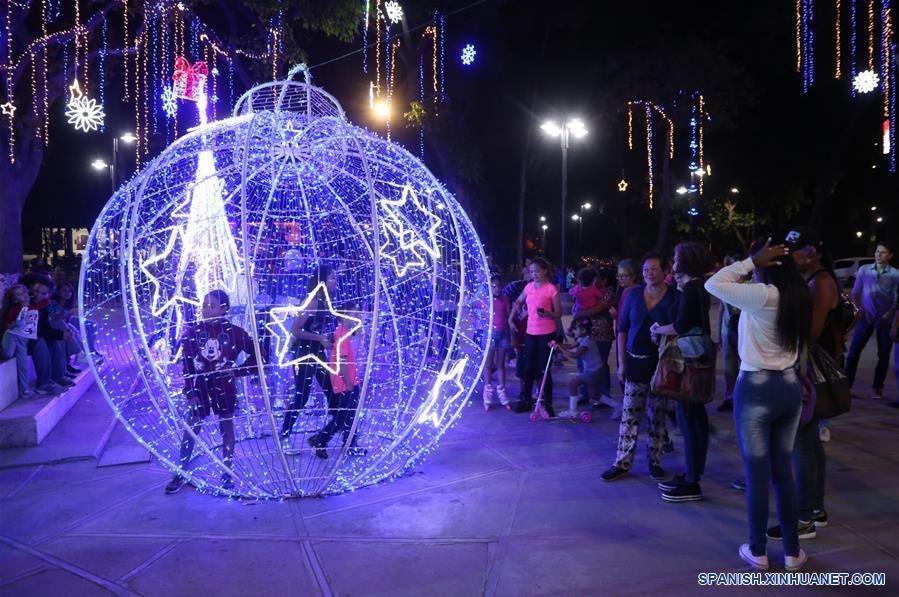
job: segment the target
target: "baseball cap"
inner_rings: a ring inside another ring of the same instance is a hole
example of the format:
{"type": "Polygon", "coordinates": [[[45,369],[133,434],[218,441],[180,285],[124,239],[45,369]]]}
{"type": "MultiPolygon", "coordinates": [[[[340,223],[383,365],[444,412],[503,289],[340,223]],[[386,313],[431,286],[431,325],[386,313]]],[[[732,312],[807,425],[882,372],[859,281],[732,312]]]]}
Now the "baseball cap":
{"type": "Polygon", "coordinates": [[[785,237],[785,243],[792,248],[803,248],[807,246],[813,246],[817,249],[821,248],[823,244],[817,231],[807,226],[802,226],[790,230],[785,237]]]}

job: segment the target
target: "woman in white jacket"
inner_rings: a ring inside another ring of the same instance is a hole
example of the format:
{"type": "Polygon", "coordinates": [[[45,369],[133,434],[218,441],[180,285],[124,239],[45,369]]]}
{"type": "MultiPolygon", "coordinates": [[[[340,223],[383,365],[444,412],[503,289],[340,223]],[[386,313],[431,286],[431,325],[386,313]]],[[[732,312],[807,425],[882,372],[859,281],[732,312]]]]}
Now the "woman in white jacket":
{"type": "Polygon", "coordinates": [[[801,386],[795,367],[799,353],[808,341],[811,326],[812,298],[806,283],[798,272],[786,246],[772,245],[769,237],[765,243],[757,242],[751,250],[752,257],[723,268],[706,282],[707,291],[722,301],[741,309],[738,336],[738,348],[741,364],[734,392],[734,419],[745,469],[750,542],[739,547],[740,556],[755,568],[765,570],[769,565],[766,550],[769,494],[769,481],[774,485],[779,521],[784,531],[783,537],[785,566],[788,571],[798,571],[808,558],[798,545],[798,501],[791,463],[791,456],[801,411],[801,386]],[[745,284],[741,280],[751,272],[755,283],[745,284]]]}

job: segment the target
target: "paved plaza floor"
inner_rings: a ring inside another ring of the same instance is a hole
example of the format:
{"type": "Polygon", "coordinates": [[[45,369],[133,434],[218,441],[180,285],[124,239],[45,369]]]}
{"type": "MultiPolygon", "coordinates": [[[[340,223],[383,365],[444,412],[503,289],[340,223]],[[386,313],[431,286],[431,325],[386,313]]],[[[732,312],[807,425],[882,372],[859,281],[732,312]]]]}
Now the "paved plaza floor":
{"type": "MultiPolygon", "coordinates": [[[[736,551],[747,535],[744,494],[729,485],[742,471],[730,415],[709,408],[714,427],[702,502],[679,504],[664,503],[648,475],[642,437],[632,476],[606,484],[598,476],[613,460],[618,424],[598,409],[594,423],[530,422],[527,416],[496,409],[485,413],[476,399],[430,458],[402,479],[335,497],[277,502],[229,501],[187,489],[167,497],[162,490],[170,475],[153,461],[102,467],[89,453],[64,462],[37,464],[41,458],[79,425],[93,433],[102,428],[78,410],[102,404],[94,388],[40,447],[0,459],[0,595],[336,595],[561,595],[816,594],[820,593],[899,594],[899,410],[866,398],[854,401],[852,412],[832,422],[832,439],[828,444],[827,508],[831,522],[815,539],[802,542],[810,557],[807,572],[885,572],[886,588],[704,588],[696,585],[700,572],[747,571],[736,551]]],[[[681,471],[681,438],[673,433],[676,449],[663,460],[669,473],[681,471]]],[[[857,388],[871,383],[871,349],[866,352],[857,388]]],[[[769,544],[773,571],[783,571],[780,544],[769,544]]],[[[887,389],[888,398],[897,396],[892,372],[887,389]]],[[[557,384],[557,406],[562,404],[563,384],[557,384]]]]}

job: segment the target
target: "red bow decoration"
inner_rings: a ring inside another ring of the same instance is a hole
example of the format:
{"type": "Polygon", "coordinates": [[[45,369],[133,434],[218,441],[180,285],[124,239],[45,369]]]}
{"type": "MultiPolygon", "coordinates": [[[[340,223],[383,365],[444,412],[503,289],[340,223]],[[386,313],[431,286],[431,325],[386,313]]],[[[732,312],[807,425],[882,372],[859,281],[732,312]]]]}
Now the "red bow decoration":
{"type": "Polygon", "coordinates": [[[208,69],[205,62],[199,61],[191,65],[186,58],[179,56],[175,62],[175,70],[172,78],[174,82],[173,87],[174,94],[179,98],[197,101],[205,86],[208,74],[208,69]]]}

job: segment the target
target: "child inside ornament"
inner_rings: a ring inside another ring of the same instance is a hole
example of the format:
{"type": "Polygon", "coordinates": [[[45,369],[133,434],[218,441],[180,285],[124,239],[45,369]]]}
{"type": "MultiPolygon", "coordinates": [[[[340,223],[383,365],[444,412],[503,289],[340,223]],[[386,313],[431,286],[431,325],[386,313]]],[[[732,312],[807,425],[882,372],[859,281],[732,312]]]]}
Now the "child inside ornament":
{"type": "MultiPolygon", "coordinates": [[[[202,319],[187,327],[181,339],[185,383],[184,393],[189,403],[189,412],[185,422],[188,428],[183,435],[180,446],[180,470],[187,470],[194,449],[196,436],[200,433],[202,421],[208,417],[211,411],[217,415],[222,436],[222,452],[223,464],[227,469],[232,469],[235,444],[234,417],[237,404],[236,376],[249,376],[257,371],[256,352],[253,339],[241,328],[230,323],[227,318],[231,303],[228,294],[221,290],[212,290],[205,295],[202,305],[202,319]],[[239,367],[235,362],[242,352],[248,357],[239,367]]],[[[185,483],[184,477],[176,473],[165,488],[165,493],[171,494],[180,490],[185,483]]],[[[233,481],[229,472],[223,472],[221,487],[226,490],[233,490],[233,481]]]]}
{"type": "MultiPolygon", "coordinates": [[[[342,432],[344,446],[349,442],[348,454],[352,456],[364,456],[367,450],[357,445],[358,432],[350,439],[350,434],[357,413],[360,393],[360,382],[357,370],[355,349],[351,336],[355,332],[342,321],[335,329],[329,364],[337,371],[330,376],[334,400],[329,406],[328,410],[330,418],[322,429],[307,440],[318,458],[327,459],[327,446],[334,435],[342,432]]],[[[350,313],[357,307],[353,302],[346,306],[350,313]]]]}

